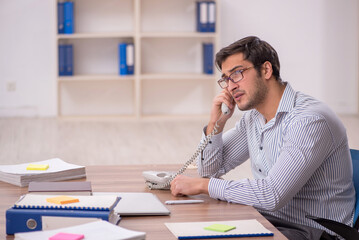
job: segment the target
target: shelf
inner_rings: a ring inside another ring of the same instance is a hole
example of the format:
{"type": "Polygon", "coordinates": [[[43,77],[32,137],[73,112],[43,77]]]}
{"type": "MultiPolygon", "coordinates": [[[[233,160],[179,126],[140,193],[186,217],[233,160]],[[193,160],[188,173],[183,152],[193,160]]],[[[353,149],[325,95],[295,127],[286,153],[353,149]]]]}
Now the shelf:
{"type": "Polygon", "coordinates": [[[184,73],[175,73],[177,74],[169,73],[167,74],[165,73],[161,74],[142,74],[141,77],[142,80],[154,80],[152,79],[159,80],[181,80],[179,79],[188,80],[213,80],[214,76],[214,75],[203,74],[189,73],[188,74],[184,73]]]}
{"type": "Polygon", "coordinates": [[[73,76],[62,76],[58,77],[58,81],[61,82],[82,81],[119,81],[130,80],[134,80],[134,76],[130,76],[112,75],[75,75],[73,76]]]}
{"type": "Polygon", "coordinates": [[[84,33],[64,34],[59,34],[57,35],[57,39],[82,39],[101,38],[132,38],[135,36],[134,32],[102,32],[104,33],[99,32],[97,33],[84,33]]]}
{"type": "MultiPolygon", "coordinates": [[[[156,119],[207,118],[216,89],[219,88],[216,84],[218,73],[210,74],[203,74],[203,43],[213,43],[214,53],[218,51],[220,34],[219,27],[219,7],[216,8],[216,32],[196,32],[196,0],[74,0],[74,34],[55,34],[56,45],[72,45],[73,51],[72,63],[74,76],[57,76],[58,98],[58,117],[82,118],[101,117],[105,118],[140,119],[156,119]],[[134,44],[134,74],[125,76],[119,74],[119,44],[125,42],[134,44]]],[[[219,0],[215,0],[217,6],[221,4],[219,0]]],[[[58,4],[63,0],[56,0],[58,4]]]]}
{"type": "Polygon", "coordinates": [[[200,38],[198,39],[205,38],[214,38],[218,35],[215,33],[210,33],[188,32],[141,32],[140,35],[140,37],[145,38],[200,38]]]}

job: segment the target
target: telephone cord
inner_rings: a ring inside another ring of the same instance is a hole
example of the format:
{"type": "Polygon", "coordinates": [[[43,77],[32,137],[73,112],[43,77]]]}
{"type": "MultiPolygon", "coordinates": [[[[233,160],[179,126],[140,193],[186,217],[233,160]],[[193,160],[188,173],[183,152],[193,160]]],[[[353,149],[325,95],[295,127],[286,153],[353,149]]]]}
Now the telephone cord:
{"type": "Polygon", "coordinates": [[[150,182],[146,182],[149,188],[153,190],[166,189],[168,189],[171,182],[175,177],[183,173],[188,167],[191,163],[195,161],[198,156],[205,148],[208,144],[211,139],[218,131],[218,124],[219,120],[224,116],[222,114],[221,116],[216,122],[214,127],[212,131],[209,135],[207,135],[203,143],[200,144],[196,151],[192,156],[181,168],[181,169],[176,172],[167,182],[160,184],[155,184],[150,182]]]}

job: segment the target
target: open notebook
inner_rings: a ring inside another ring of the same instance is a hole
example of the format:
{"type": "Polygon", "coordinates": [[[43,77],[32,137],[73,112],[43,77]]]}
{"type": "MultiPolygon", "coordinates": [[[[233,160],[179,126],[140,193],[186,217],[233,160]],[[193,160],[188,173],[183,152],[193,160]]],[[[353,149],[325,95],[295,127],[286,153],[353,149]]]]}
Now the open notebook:
{"type": "Polygon", "coordinates": [[[255,219],[251,219],[249,220],[221,221],[203,222],[187,222],[169,223],[165,223],[168,229],[179,239],[194,239],[219,238],[249,237],[268,236],[273,236],[273,233],[267,229],[260,223],[255,219]],[[236,228],[226,232],[220,232],[208,230],[204,229],[214,224],[222,224],[232,226],[236,228]]]}

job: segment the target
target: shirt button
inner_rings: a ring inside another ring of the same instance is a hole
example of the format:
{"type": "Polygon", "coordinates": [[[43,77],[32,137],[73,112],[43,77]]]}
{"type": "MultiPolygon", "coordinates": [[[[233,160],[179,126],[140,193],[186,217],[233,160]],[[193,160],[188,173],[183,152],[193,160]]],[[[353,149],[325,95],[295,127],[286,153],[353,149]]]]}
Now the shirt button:
{"type": "Polygon", "coordinates": [[[261,146],[258,148],[261,150],[264,148],[261,146]]]}
{"type": "Polygon", "coordinates": [[[210,144],[212,144],[212,141],[209,141],[210,144]]]}
{"type": "Polygon", "coordinates": [[[259,172],[262,172],[261,168],[260,170],[259,168],[259,172]]]}

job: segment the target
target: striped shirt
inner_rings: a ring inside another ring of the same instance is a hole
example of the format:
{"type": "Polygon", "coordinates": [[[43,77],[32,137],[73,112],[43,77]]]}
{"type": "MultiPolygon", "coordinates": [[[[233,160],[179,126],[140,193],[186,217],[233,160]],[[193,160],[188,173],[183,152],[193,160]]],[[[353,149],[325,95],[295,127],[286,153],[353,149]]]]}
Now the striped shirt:
{"type": "Polygon", "coordinates": [[[258,210],[293,223],[301,224],[317,228],[325,229],[313,221],[306,218],[307,214],[335,220],[352,226],[355,200],[355,192],[352,180],[352,167],[346,131],[343,125],[336,115],[323,103],[307,95],[293,90],[288,82],[277,110],[275,117],[266,123],[264,117],[255,109],[245,112],[243,116],[233,129],[213,136],[210,143],[205,149],[198,160],[198,171],[201,176],[210,178],[208,189],[210,197],[230,202],[254,206],[258,210]],[[255,179],[227,180],[220,179],[221,176],[250,158],[251,162],[251,169],[255,179]]]}

